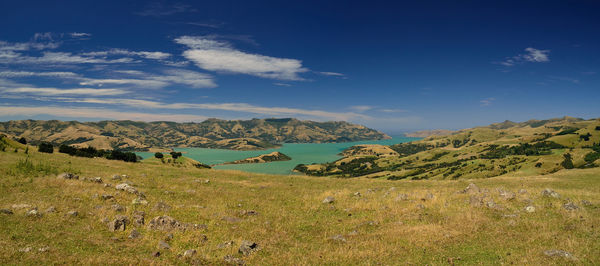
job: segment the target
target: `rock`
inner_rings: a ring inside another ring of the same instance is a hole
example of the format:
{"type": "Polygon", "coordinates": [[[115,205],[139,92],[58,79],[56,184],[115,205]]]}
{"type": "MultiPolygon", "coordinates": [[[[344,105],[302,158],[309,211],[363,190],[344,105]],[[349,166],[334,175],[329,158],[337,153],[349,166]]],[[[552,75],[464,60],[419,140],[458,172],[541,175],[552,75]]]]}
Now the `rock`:
{"type": "Polygon", "coordinates": [[[546,188],[541,192],[542,196],[548,197],[559,198],[560,198],[560,194],[552,190],[553,189],[546,188]]]}
{"type": "Polygon", "coordinates": [[[217,244],[217,249],[223,249],[234,245],[236,243],[233,241],[228,241],[223,243],[222,243],[218,245],[217,244]]]}
{"type": "Polygon", "coordinates": [[[544,250],[544,255],[550,257],[562,257],[569,260],[576,260],[576,258],[571,254],[570,253],[563,250],[546,250],[545,252],[544,250]]]}
{"type": "Polygon", "coordinates": [[[103,181],[101,177],[96,177],[92,179],[92,182],[97,183],[103,183],[103,181]]]}
{"type": "Polygon", "coordinates": [[[122,183],[115,186],[115,189],[125,191],[132,194],[137,194],[139,193],[136,188],[133,187],[126,183],[122,183]]]}
{"type": "Polygon", "coordinates": [[[244,255],[249,255],[254,252],[258,250],[259,247],[258,244],[252,241],[243,240],[238,251],[240,253],[244,255]]]}
{"type": "Polygon", "coordinates": [[[208,180],[207,178],[205,181],[204,179],[204,184],[209,184],[210,182],[209,178],[208,180]]]}
{"type": "Polygon", "coordinates": [[[356,230],[354,230],[352,231],[346,235],[350,236],[355,236],[359,234],[360,233],[356,230]]]}
{"type": "Polygon", "coordinates": [[[46,252],[50,250],[50,247],[48,246],[43,246],[45,247],[38,248],[38,252],[42,253],[46,252]]]}
{"type": "Polygon", "coordinates": [[[104,194],[101,196],[102,200],[107,200],[114,199],[114,196],[109,194],[104,194]]]}
{"type": "Polygon", "coordinates": [[[167,212],[171,210],[171,206],[163,202],[159,202],[154,206],[153,210],[156,211],[160,211],[167,212]]]}
{"type": "Polygon", "coordinates": [[[31,208],[32,206],[28,204],[14,204],[10,207],[13,209],[20,209],[31,208]]]}
{"type": "Polygon", "coordinates": [[[78,216],[78,212],[73,210],[74,211],[70,211],[66,214],[72,217],[76,217],[78,216]]]}
{"type": "Polygon", "coordinates": [[[120,206],[122,205],[117,204],[113,204],[111,207],[113,210],[119,212],[124,211],[124,207],[120,206]]]}
{"type": "Polygon", "coordinates": [[[39,213],[37,209],[33,209],[29,211],[26,214],[27,217],[33,217],[35,218],[43,216],[39,213]]]}
{"type": "Polygon", "coordinates": [[[131,239],[136,239],[140,237],[142,235],[135,229],[133,229],[129,235],[128,238],[131,239]]]}
{"type": "Polygon", "coordinates": [[[343,237],[345,236],[339,235],[335,235],[329,238],[329,239],[336,242],[344,242],[348,241],[343,237]]]}
{"type": "Polygon", "coordinates": [[[165,235],[164,240],[164,241],[168,242],[172,240],[174,237],[175,236],[171,233],[169,233],[165,235]]]}
{"type": "Polygon", "coordinates": [[[158,217],[154,217],[149,223],[148,226],[150,229],[157,230],[167,231],[177,229],[181,227],[182,226],[178,221],[171,217],[167,216],[156,216],[158,217]]]}
{"type": "Polygon", "coordinates": [[[152,256],[155,257],[159,257],[161,255],[160,251],[156,251],[152,253],[152,256]]]}
{"type": "Polygon", "coordinates": [[[57,176],[58,179],[79,179],[79,176],[72,173],[62,173],[57,176]]]}
{"type": "Polygon", "coordinates": [[[189,249],[191,250],[187,250],[183,253],[183,257],[189,258],[194,256],[197,252],[195,249],[189,249]]]}
{"type": "Polygon", "coordinates": [[[489,200],[491,201],[486,202],[486,206],[489,208],[493,208],[497,206],[496,205],[494,201],[493,200],[489,200]]]}
{"type": "Polygon", "coordinates": [[[397,201],[401,201],[408,200],[408,195],[406,194],[400,194],[394,199],[397,201]]]}
{"type": "Polygon", "coordinates": [[[512,200],[516,198],[516,194],[510,191],[500,190],[500,196],[504,198],[506,200],[512,200]]]}
{"type": "Polygon", "coordinates": [[[417,204],[416,207],[418,209],[425,209],[425,206],[422,204],[417,204]]]}
{"type": "Polygon", "coordinates": [[[166,250],[170,249],[170,245],[164,241],[160,240],[162,241],[159,241],[158,246],[157,244],[158,249],[162,249],[166,250]]]}
{"type": "Polygon", "coordinates": [[[335,200],[335,198],[331,196],[329,196],[325,198],[322,202],[322,203],[329,204],[333,203],[335,200]]]}
{"type": "Polygon", "coordinates": [[[133,205],[147,205],[148,203],[149,202],[145,199],[141,197],[138,197],[132,200],[132,202],[133,205]]]}
{"type": "Polygon", "coordinates": [[[19,249],[19,252],[27,253],[32,251],[32,248],[30,247],[27,247],[19,249]]]}
{"type": "Polygon", "coordinates": [[[478,196],[471,196],[469,200],[470,205],[474,207],[479,207],[483,205],[483,198],[478,196]]]}
{"type": "Polygon", "coordinates": [[[109,230],[112,231],[125,231],[127,223],[129,221],[127,216],[122,215],[118,215],[114,220],[109,223],[109,230]]]}
{"type": "Polygon", "coordinates": [[[11,215],[13,214],[12,210],[8,209],[0,209],[0,213],[3,214],[11,215]]]}
{"type": "Polygon", "coordinates": [[[106,187],[110,187],[113,185],[106,183],[104,185],[105,189],[106,187]]]}
{"type": "Polygon", "coordinates": [[[470,193],[468,194],[476,193],[480,193],[481,191],[479,187],[472,183],[470,183],[465,189],[460,192],[463,193],[470,193]]]}
{"type": "Polygon", "coordinates": [[[237,265],[245,265],[245,261],[239,258],[237,258],[232,255],[226,255],[223,259],[226,264],[237,265]]]}
{"type": "Polygon", "coordinates": [[[360,192],[357,192],[353,193],[353,196],[360,197],[362,196],[360,192]]]}
{"type": "Polygon", "coordinates": [[[568,202],[563,205],[563,208],[566,210],[571,211],[579,209],[579,207],[572,202],[568,202]]]}
{"type": "Polygon", "coordinates": [[[258,212],[257,212],[253,210],[242,210],[241,212],[240,210],[240,215],[243,216],[253,216],[258,215],[258,212]]]}
{"type": "Polygon", "coordinates": [[[120,180],[123,178],[119,175],[115,174],[116,175],[113,175],[111,179],[114,180],[120,180]]]}
{"type": "Polygon", "coordinates": [[[529,213],[531,213],[535,212],[536,208],[535,210],[535,207],[530,205],[530,206],[525,207],[525,211],[529,213]]]}
{"type": "Polygon", "coordinates": [[[145,213],[142,211],[136,211],[135,213],[134,211],[133,218],[132,216],[134,224],[139,226],[144,225],[145,219],[145,213]]]}
{"type": "Polygon", "coordinates": [[[435,198],[435,196],[431,193],[427,193],[424,198],[421,199],[424,200],[431,200],[435,198]]]}
{"type": "Polygon", "coordinates": [[[586,206],[592,206],[592,203],[590,201],[586,200],[581,200],[581,205],[586,206]]]}
{"type": "Polygon", "coordinates": [[[524,189],[520,189],[518,192],[520,193],[518,194],[526,194],[527,192],[528,191],[524,189]]]}

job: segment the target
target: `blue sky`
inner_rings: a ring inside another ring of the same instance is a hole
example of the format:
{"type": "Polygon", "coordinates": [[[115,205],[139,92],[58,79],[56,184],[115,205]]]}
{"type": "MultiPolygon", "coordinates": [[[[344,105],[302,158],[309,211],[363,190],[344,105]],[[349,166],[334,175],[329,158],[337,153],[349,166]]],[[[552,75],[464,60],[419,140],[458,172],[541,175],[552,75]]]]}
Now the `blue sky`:
{"type": "Polygon", "coordinates": [[[346,120],[392,133],[435,128],[458,129],[508,120],[519,121],[565,116],[600,118],[600,2],[594,1],[462,1],[458,4],[453,1],[319,1],[105,1],[61,1],[57,4],[46,1],[3,1],[0,6],[0,119],[54,119],[91,121],[106,119],[201,121],[207,118],[236,119],[275,117],[294,117],[319,121],[346,120]]]}

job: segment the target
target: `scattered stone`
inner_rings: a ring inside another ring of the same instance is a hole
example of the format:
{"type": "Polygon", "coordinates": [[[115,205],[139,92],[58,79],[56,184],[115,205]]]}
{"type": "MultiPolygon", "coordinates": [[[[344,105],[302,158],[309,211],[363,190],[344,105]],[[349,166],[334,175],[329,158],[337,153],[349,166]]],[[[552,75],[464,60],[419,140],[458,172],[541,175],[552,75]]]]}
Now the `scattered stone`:
{"type": "Polygon", "coordinates": [[[545,252],[544,250],[544,255],[548,256],[549,257],[562,257],[569,260],[576,260],[576,258],[570,253],[563,250],[546,250],[545,252]]]}
{"type": "Polygon", "coordinates": [[[240,253],[244,255],[249,255],[254,252],[258,250],[259,247],[258,244],[252,241],[243,240],[238,251],[240,253]]]}
{"type": "Polygon", "coordinates": [[[506,191],[502,189],[499,194],[500,194],[501,198],[502,197],[506,200],[512,200],[516,198],[516,194],[510,191],[506,191]]]}
{"type": "Polygon", "coordinates": [[[50,250],[50,247],[48,246],[43,246],[45,247],[38,248],[38,252],[42,253],[46,252],[50,250]]]}
{"type": "Polygon", "coordinates": [[[104,186],[105,188],[110,187],[112,187],[112,185],[107,183],[105,183],[104,186]]]}
{"type": "Polygon", "coordinates": [[[57,176],[58,179],[79,179],[79,176],[72,173],[62,173],[57,176]]]}
{"type": "Polygon", "coordinates": [[[122,183],[115,186],[115,189],[125,191],[132,194],[137,194],[139,193],[136,188],[133,187],[126,183],[122,183]]]}
{"type": "Polygon", "coordinates": [[[464,193],[468,193],[470,194],[475,193],[479,193],[481,192],[480,188],[475,185],[476,184],[470,183],[465,189],[460,192],[464,193]]]}
{"type": "Polygon", "coordinates": [[[167,216],[157,216],[152,219],[149,223],[149,228],[154,230],[158,230],[167,231],[177,229],[181,227],[182,226],[178,221],[171,217],[167,216]]]}
{"type": "Polygon", "coordinates": [[[259,214],[259,213],[253,210],[242,210],[241,212],[240,210],[240,215],[243,216],[254,216],[259,214]]]}
{"type": "Polygon", "coordinates": [[[14,213],[9,209],[0,209],[0,213],[10,215],[14,213]]]}
{"type": "Polygon", "coordinates": [[[421,199],[424,200],[431,200],[435,198],[435,196],[431,193],[427,193],[424,198],[421,199]]]}
{"type": "Polygon", "coordinates": [[[408,200],[408,195],[406,194],[400,194],[394,199],[397,201],[401,201],[408,200]]]}
{"type": "Polygon", "coordinates": [[[469,200],[470,205],[474,207],[479,207],[483,205],[483,198],[481,197],[475,196],[471,196],[469,200]]]}
{"type": "Polygon", "coordinates": [[[222,249],[230,247],[234,245],[236,243],[233,241],[228,241],[217,245],[217,249],[222,249]]]}
{"type": "Polygon", "coordinates": [[[10,207],[13,209],[22,209],[31,208],[32,206],[28,204],[14,204],[10,207]]]}
{"type": "Polygon", "coordinates": [[[156,211],[160,211],[167,212],[171,210],[171,206],[163,202],[159,202],[154,206],[153,210],[156,211]]]}
{"type": "Polygon", "coordinates": [[[123,215],[118,215],[113,221],[109,223],[109,230],[112,231],[125,231],[127,223],[128,223],[128,217],[123,215]]]}
{"type": "Polygon", "coordinates": [[[136,211],[135,213],[134,211],[133,218],[132,216],[134,224],[139,226],[144,225],[145,219],[145,213],[142,211],[136,211]]]}
{"type": "Polygon", "coordinates": [[[161,255],[160,251],[156,251],[152,253],[152,256],[155,257],[159,257],[161,255]]]}
{"type": "Polygon", "coordinates": [[[520,189],[518,192],[520,193],[518,194],[526,194],[527,192],[528,191],[524,189],[520,189]]]}
{"type": "Polygon", "coordinates": [[[121,180],[122,178],[122,177],[116,174],[114,175],[113,175],[111,179],[114,180],[121,180]]]}
{"type": "Polygon", "coordinates": [[[67,214],[72,217],[76,217],[78,216],[78,212],[73,210],[74,211],[69,211],[67,214]]]}
{"type": "Polygon", "coordinates": [[[39,213],[37,209],[33,209],[29,211],[26,214],[26,216],[31,217],[40,217],[42,216],[41,213],[39,213]]]}
{"type": "Polygon", "coordinates": [[[124,207],[120,206],[122,205],[117,204],[113,204],[111,207],[113,210],[119,212],[124,211],[124,207]]]}
{"type": "Polygon", "coordinates": [[[103,181],[101,177],[96,177],[92,179],[92,182],[97,183],[103,183],[103,181]]]}
{"type": "Polygon", "coordinates": [[[536,208],[535,207],[530,205],[530,206],[525,207],[525,211],[529,213],[531,213],[535,212],[536,208]]]}
{"type": "Polygon", "coordinates": [[[19,252],[27,253],[32,251],[32,248],[30,247],[27,247],[19,249],[19,252]]]}
{"type": "Polygon", "coordinates": [[[174,238],[174,235],[171,233],[169,233],[165,235],[164,240],[164,241],[168,242],[174,238]]]}
{"type": "Polygon", "coordinates": [[[571,211],[579,209],[579,207],[572,202],[568,202],[563,205],[563,208],[569,211],[571,211]]]}
{"type": "Polygon", "coordinates": [[[347,240],[343,237],[345,236],[339,235],[335,235],[331,237],[330,236],[330,240],[337,242],[347,242],[347,240]]]}
{"type": "Polygon", "coordinates": [[[581,200],[581,205],[586,206],[592,206],[592,203],[590,201],[586,200],[581,200]]]}
{"type": "Polygon", "coordinates": [[[245,265],[245,261],[239,258],[237,258],[232,255],[227,255],[224,257],[224,261],[226,264],[237,265],[245,265]]]}
{"type": "Polygon", "coordinates": [[[560,194],[552,190],[552,189],[547,188],[543,190],[541,194],[542,194],[542,196],[557,198],[560,198],[560,194]]]}
{"type": "Polygon", "coordinates": [[[322,203],[329,204],[333,203],[335,200],[335,198],[331,196],[329,196],[325,198],[322,202],[322,203]]]}
{"type": "Polygon", "coordinates": [[[183,257],[190,258],[188,257],[192,257],[198,252],[194,249],[189,249],[191,250],[187,250],[183,253],[183,257]]]}
{"type": "Polygon", "coordinates": [[[417,204],[416,207],[418,209],[425,209],[425,206],[422,204],[417,204]]]}
{"type": "Polygon", "coordinates": [[[496,205],[494,201],[493,200],[489,200],[491,201],[486,202],[486,206],[489,208],[493,208],[497,206],[496,205]]]}
{"type": "Polygon", "coordinates": [[[361,197],[361,193],[359,192],[355,192],[353,195],[353,196],[360,197],[361,197]]]}
{"type": "Polygon", "coordinates": [[[133,229],[129,235],[128,238],[131,239],[136,239],[140,237],[142,235],[135,229],[133,229]]]}
{"type": "Polygon", "coordinates": [[[107,200],[114,199],[114,196],[109,194],[104,194],[101,196],[102,200],[107,200]]]}
{"type": "Polygon", "coordinates": [[[210,182],[209,178],[208,180],[207,178],[205,181],[204,179],[204,184],[209,184],[210,182]]]}
{"type": "Polygon", "coordinates": [[[164,241],[160,240],[162,241],[159,241],[158,246],[157,244],[158,249],[162,249],[166,250],[170,249],[170,245],[164,241]]]}
{"type": "Polygon", "coordinates": [[[133,205],[147,205],[148,203],[149,202],[145,199],[141,197],[138,197],[132,200],[132,202],[133,205]]]}
{"type": "Polygon", "coordinates": [[[355,236],[359,234],[357,230],[354,230],[349,233],[348,232],[348,236],[355,236]]]}
{"type": "Polygon", "coordinates": [[[396,187],[392,187],[388,190],[391,191],[395,191],[396,189],[396,187]]]}
{"type": "Polygon", "coordinates": [[[506,214],[502,215],[504,218],[514,218],[518,217],[518,214],[506,214]]]}

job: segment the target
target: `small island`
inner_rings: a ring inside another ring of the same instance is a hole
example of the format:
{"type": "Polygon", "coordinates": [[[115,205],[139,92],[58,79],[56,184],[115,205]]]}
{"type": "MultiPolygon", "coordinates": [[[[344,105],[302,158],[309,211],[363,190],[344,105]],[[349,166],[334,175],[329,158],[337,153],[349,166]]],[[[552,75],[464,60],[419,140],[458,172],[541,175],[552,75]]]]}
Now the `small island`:
{"type": "Polygon", "coordinates": [[[275,151],[275,152],[270,153],[244,159],[231,162],[227,162],[223,164],[239,164],[258,163],[263,163],[279,161],[288,161],[292,158],[280,152],[275,151]]]}

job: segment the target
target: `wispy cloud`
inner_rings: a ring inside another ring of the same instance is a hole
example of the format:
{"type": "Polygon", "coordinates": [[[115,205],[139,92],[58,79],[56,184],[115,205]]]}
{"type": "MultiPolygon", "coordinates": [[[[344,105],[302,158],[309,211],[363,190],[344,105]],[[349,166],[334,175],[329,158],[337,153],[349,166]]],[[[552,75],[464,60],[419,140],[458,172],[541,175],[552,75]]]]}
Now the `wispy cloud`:
{"type": "Polygon", "coordinates": [[[9,64],[97,64],[99,63],[104,64],[127,63],[132,63],[136,61],[131,58],[108,59],[82,55],[77,55],[67,52],[43,52],[43,55],[38,57],[23,55],[19,53],[10,53],[2,54],[0,51],[0,63],[9,64]]]}
{"type": "Polygon", "coordinates": [[[495,100],[495,98],[491,97],[489,98],[487,98],[480,100],[480,106],[490,106],[495,100]]]}
{"type": "Polygon", "coordinates": [[[374,108],[372,106],[364,105],[357,105],[355,106],[351,106],[349,107],[350,109],[360,113],[368,111],[374,108]]]}
{"type": "Polygon", "coordinates": [[[103,51],[90,52],[81,54],[81,55],[86,56],[92,56],[96,57],[101,56],[116,55],[135,56],[139,56],[148,59],[162,60],[168,58],[172,55],[171,54],[163,52],[156,51],[152,52],[144,51],[132,51],[125,49],[118,49],[114,48],[109,50],[103,51]]]}
{"type": "Polygon", "coordinates": [[[275,82],[277,83],[273,83],[273,85],[285,87],[289,87],[293,85],[285,83],[281,83],[275,82]]]}
{"type": "Polygon", "coordinates": [[[541,50],[529,47],[525,49],[525,54],[519,54],[515,56],[506,58],[504,61],[499,62],[499,64],[509,67],[526,62],[549,62],[550,60],[549,56],[550,50],[541,50]]]}
{"type": "Polygon", "coordinates": [[[90,38],[93,35],[89,33],[77,32],[72,32],[68,34],[75,39],[86,40],[90,38]]]}
{"type": "Polygon", "coordinates": [[[218,23],[200,22],[187,22],[186,24],[195,26],[211,28],[216,29],[221,28],[223,25],[223,23],[218,23]]]}
{"type": "Polygon", "coordinates": [[[175,3],[171,5],[165,5],[159,2],[154,2],[146,5],[144,9],[138,12],[134,12],[134,14],[142,16],[148,16],[159,17],[172,15],[180,13],[192,12],[196,12],[198,10],[187,4],[179,3],[175,3]]]}
{"type": "Polygon", "coordinates": [[[79,77],[79,75],[73,72],[42,72],[20,71],[3,71],[1,72],[0,73],[0,77],[10,78],[31,77],[37,76],[40,77],[47,77],[68,78],[72,78],[79,77]]]}
{"type": "Polygon", "coordinates": [[[347,76],[345,74],[334,72],[315,72],[315,73],[327,76],[331,76],[340,78],[345,79],[347,79],[347,76]]]}
{"type": "Polygon", "coordinates": [[[44,88],[24,87],[19,88],[13,88],[1,90],[4,93],[26,93],[30,94],[46,96],[65,95],[74,95],[97,96],[110,96],[121,95],[129,92],[124,90],[118,89],[105,89],[83,88],[68,89],[50,88],[44,88]]]}
{"type": "Polygon", "coordinates": [[[193,62],[199,67],[207,70],[220,72],[244,74],[267,78],[283,80],[302,80],[299,74],[309,70],[304,68],[301,61],[296,59],[279,58],[243,52],[239,50],[234,49],[231,44],[204,36],[183,36],[175,39],[175,42],[186,46],[190,48],[183,53],[184,57],[193,62]]]}
{"type": "Polygon", "coordinates": [[[378,109],[378,111],[386,113],[401,113],[408,112],[407,110],[401,109],[378,109]]]}

